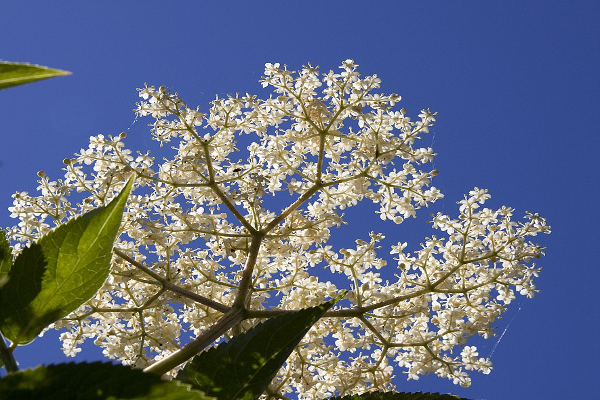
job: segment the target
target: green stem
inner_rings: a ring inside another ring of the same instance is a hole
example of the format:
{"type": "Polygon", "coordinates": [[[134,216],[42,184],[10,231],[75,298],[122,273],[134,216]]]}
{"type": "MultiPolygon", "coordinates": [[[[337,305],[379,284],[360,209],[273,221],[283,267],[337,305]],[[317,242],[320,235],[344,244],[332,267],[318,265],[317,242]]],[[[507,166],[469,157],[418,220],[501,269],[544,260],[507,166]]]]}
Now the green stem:
{"type": "Polygon", "coordinates": [[[6,345],[5,339],[0,332],[0,357],[7,371],[7,372],[11,373],[18,372],[19,369],[16,362],[11,349],[9,349],[6,345]]]}
{"type": "Polygon", "coordinates": [[[153,373],[160,375],[164,374],[193,357],[203,350],[226,332],[232,327],[240,322],[244,319],[244,310],[232,308],[215,324],[195,339],[176,352],[167,357],[144,369],[144,372],[153,373]]]}
{"type": "Polygon", "coordinates": [[[264,235],[259,232],[254,234],[251,243],[245,267],[238,287],[238,291],[234,302],[231,308],[245,310],[247,305],[249,295],[252,283],[252,276],[257,259],[261,243],[264,237],[264,235]]]}

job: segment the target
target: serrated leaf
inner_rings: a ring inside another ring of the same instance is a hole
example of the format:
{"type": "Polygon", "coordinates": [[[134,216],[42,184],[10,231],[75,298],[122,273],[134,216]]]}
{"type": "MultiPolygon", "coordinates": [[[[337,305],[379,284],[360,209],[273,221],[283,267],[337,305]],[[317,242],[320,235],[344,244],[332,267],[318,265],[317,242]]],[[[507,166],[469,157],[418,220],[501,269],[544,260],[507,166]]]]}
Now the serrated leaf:
{"type": "Polygon", "coordinates": [[[7,375],[0,380],[0,398],[8,400],[26,399],[47,400],[55,399],[68,400],[74,399],[149,400],[153,399],[182,400],[214,400],[200,391],[194,390],[178,381],[166,381],[153,374],[148,374],[136,369],[120,365],[113,365],[109,363],[97,362],[93,363],[73,363],[44,366],[7,375]]]}
{"type": "Polygon", "coordinates": [[[9,243],[6,237],[5,231],[0,229],[0,288],[5,284],[8,279],[8,275],[12,265],[12,251],[9,243]]]}
{"type": "Polygon", "coordinates": [[[0,62],[0,89],[4,89],[10,87],[58,76],[67,75],[71,74],[71,72],[55,69],[51,69],[46,67],[24,63],[0,62]]]}
{"type": "Polygon", "coordinates": [[[110,268],[113,244],[119,228],[124,207],[133,183],[133,176],[118,196],[107,205],[91,211],[58,227],[21,252],[15,261],[8,275],[9,280],[0,290],[0,330],[12,343],[23,344],[30,342],[48,325],[65,316],[93,296],[107,278],[110,268]]]}
{"type": "Polygon", "coordinates": [[[177,379],[187,383],[211,396],[215,396],[218,400],[257,399],[266,389],[268,385],[294,349],[311,327],[338,299],[335,299],[320,306],[302,310],[270,319],[244,333],[234,337],[230,340],[199,354],[179,372],[177,379]]]}
{"type": "Polygon", "coordinates": [[[469,400],[450,394],[430,393],[413,392],[372,392],[359,395],[351,395],[340,397],[333,397],[326,400],[469,400]]]}

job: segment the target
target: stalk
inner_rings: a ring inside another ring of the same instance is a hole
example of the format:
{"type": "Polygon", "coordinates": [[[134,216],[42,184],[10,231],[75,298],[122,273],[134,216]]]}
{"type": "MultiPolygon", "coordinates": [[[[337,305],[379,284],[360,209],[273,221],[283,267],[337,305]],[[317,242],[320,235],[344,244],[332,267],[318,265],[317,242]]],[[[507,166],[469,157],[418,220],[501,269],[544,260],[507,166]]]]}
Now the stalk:
{"type": "Polygon", "coordinates": [[[167,357],[144,369],[144,372],[162,375],[168,372],[179,365],[189,360],[207,347],[226,332],[232,327],[240,322],[244,319],[244,310],[232,308],[215,324],[195,339],[176,352],[167,357]]]}
{"type": "Polygon", "coordinates": [[[5,367],[7,372],[11,373],[18,372],[19,369],[16,362],[11,349],[9,349],[6,345],[5,339],[0,332],[0,357],[5,367]]]}

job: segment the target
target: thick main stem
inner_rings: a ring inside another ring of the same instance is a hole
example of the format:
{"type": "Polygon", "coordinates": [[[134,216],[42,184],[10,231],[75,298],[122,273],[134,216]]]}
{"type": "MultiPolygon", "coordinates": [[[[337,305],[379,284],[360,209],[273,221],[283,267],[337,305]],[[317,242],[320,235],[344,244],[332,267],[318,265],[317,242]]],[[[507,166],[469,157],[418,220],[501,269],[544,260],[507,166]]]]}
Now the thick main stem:
{"type": "Polygon", "coordinates": [[[253,235],[245,267],[243,271],[239,286],[237,295],[232,308],[245,309],[247,298],[250,291],[250,287],[252,283],[252,276],[257,259],[259,251],[264,235],[259,232],[253,233],[253,235]]]}
{"type": "Polygon", "coordinates": [[[232,308],[216,323],[198,337],[187,344],[181,349],[167,357],[144,369],[144,372],[154,373],[160,375],[164,374],[193,357],[208,346],[225,333],[232,327],[240,322],[244,319],[244,310],[232,308]]]}
{"type": "Polygon", "coordinates": [[[6,345],[5,339],[0,332],[0,357],[5,367],[7,372],[12,373],[17,372],[19,369],[17,365],[16,361],[11,351],[6,345]]]}
{"type": "Polygon", "coordinates": [[[245,303],[250,290],[252,274],[256,263],[261,243],[264,237],[263,233],[255,232],[253,237],[245,268],[240,283],[238,292],[233,305],[217,323],[205,331],[199,336],[181,349],[162,360],[144,369],[144,371],[161,375],[166,373],[181,364],[187,361],[203,350],[224,334],[231,328],[246,318],[246,312],[245,303]]]}

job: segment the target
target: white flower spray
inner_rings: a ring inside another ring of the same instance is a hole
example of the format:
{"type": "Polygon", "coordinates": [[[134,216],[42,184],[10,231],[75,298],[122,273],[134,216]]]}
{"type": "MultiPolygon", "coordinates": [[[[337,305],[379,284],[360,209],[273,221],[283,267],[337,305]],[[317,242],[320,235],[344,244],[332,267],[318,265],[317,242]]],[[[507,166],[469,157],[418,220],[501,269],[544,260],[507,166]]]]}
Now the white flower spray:
{"type": "Polygon", "coordinates": [[[226,338],[254,326],[260,319],[315,305],[348,291],[345,301],[325,316],[302,341],[273,382],[268,393],[284,395],[295,391],[302,399],[393,389],[392,378],[403,369],[411,380],[430,372],[468,387],[470,380],[466,371],[490,372],[491,360],[479,357],[476,347],[464,345],[471,335],[492,336],[492,324],[518,293],[531,298],[535,292],[534,278],[540,272],[530,260],[542,256],[542,248],[527,239],[550,230],[541,216],[527,213],[521,222],[513,220],[513,208],[482,208],[490,194],[477,187],[461,200],[457,219],[438,213],[432,223],[442,234],[426,239],[418,252],[405,253],[406,242],[392,247],[398,265],[390,266],[378,254],[383,234],[371,233],[369,241],[357,240],[355,247],[336,251],[328,243],[334,228],[344,223],[342,210],[367,200],[377,204],[380,218],[398,224],[443,195],[429,183],[438,171],[426,168],[435,155],[430,147],[418,147],[419,141],[434,123],[436,114],[424,109],[414,121],[395,107],[401,97],[373,92],[381,86],[377,75],[361,77],[353,60],[345,60],[340,69],[323,74],[310,65],[296,72],[276,64],[266,64],[262,85],[274,91],[268,99],[246,94],[214,99],[207,114],[188,107],[174,92],[149,86],[139,90],[138,116],[153,118],[151,131],[155,141],[172,144],[177,154],[158,163],[149,153],[134,154],[124,146],[125,134],[114,137],[95,136],[74,158],[65,160],[65,179],[54,181],[40,173],[40,196],[16,193],[11,215],[21,221],[8,232],[17,250],[57,225],[102,203],[120,190],[131,172],[137,173],[136,187],[127,206],[110,277],[94,298],[58,324],[65,354],[74,357],[83,341],[91,337],[107,357],[141,368],[162,360],[213,325],[233,306],[244,310],[244,319],[226,334],[226,338]],[[318,272],[322,266],[348,279],[346,286],[322,280],[318,272]],[[282,208],[269,209],[270,197],[279,194],[290,202],[282,208]],[[383,268],[397,268],[395,281],[383,280],[379,271],[383,268]],[[236,148],[239,135],[255,135],[245,150],[236,148]],[[84,200],[71,204],[70,194],[78,193],[84,200]]]}

